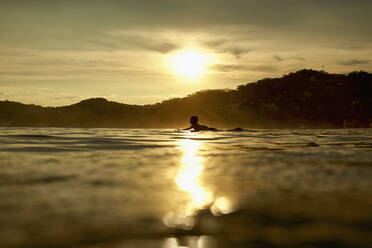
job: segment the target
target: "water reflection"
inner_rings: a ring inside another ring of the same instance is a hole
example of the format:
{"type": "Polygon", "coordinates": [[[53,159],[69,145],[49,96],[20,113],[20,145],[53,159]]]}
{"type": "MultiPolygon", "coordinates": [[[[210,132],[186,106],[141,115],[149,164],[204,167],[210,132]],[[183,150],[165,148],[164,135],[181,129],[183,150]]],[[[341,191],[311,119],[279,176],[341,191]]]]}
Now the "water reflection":
{"type": "MultiPolygon", "coordinates": [[[[164,224],[171,228],[179,228],[187,230],[192,230],[195,226],[196,220],[198,217],[197,211],[202,209],[209,208],[211,213],[216,216],[233,212],[233,207],[229,199],[223,196],[216,197],[216,195],[204,185],[202,180],[205,167],[205,162],[201,151],[204,145],[203,140],[189,139],[184,139],[179,141],[178,148],[182,153],[180,161],[180,165],[175,178],[175,182],[179,190],[186,193],[187,197],[187,202],[173,211],[167,213],[163,219],[164,224]]],[[[199,248],[216,247],[214,238],[210,236],[200,236],[169,237],[165,240],[164,247],[167,248],[179,248],[183,247],[192,248],[199,248]]]]}
{"type": "Polygon", "coordinates": [[[235,211],[235,207],[230,200],[226,196],[216,197],[214,196],[213,192],[207,190],[202,183],[201,178],[204,168],[204,159],[200,152],[203,145],[203,141],[190,139],[184,139],[179,142],[179,148],[183,153],[181,160],[181,165],[176,178],[175,181],[179,189],[188,193],[190,197],[190,201],[186,206],[184,214],[187,215],[194,215],[197,210],[210,206],[211,213],[215,215],[227,214],[235,211]]]}
{"type": "Polygon", "coordinates": [[[186,193],[187,202],[183,204],[177,209],[166,214],[163,219],[164,224],[169,227],[189,230],[193,228],[195,224],[195,217],[196,211],[206,207],[212,204],[214,199],[212,192],[207,190],[202,184],[201,178],[204,168],[204,159],[200,152],[203,144],[201,140],[184,139],[179,141],[178,149],[183,153],[180,160],[180,165],[175,178],[175,182],[179,190],[186,193]]]}
{"type": "Polygon", "coordinates": [[[198,152],[202,145],[201,141],[185,139],[180,141],[179,147],[182,151],[183,155],[181,159],[181,166],[175,181],[180,190],[184,191],[188,193],[190,197],[190,201],[187,206],[185,210],[185,215],[192,215],[195,211],[212,203],[213,201],[213,193],[207,190],[202,186],[200,178],[202,173],[204,169],[203,158],[198,152]]]}
{"type": "Polygon", "coordinates": [[[213,215],[218,216],[224,214],[228,214],[235,211],[236,206],[233,206],[231,202],[228,198],[224,197],[220,197],[216,199],[215,200],[213,204],[210,209],[213,215]]]}
{"type": "Polygon", "coordinates": [[[181,239],[173,238],[175,237],[169,238],[167,238],[164,243],[163,248],[208,248],[217,247],[217,243],[215,239],[213,237],[209,236],[204,236],[204,235],[199,237],[197,236],[193,236],[185,237],[181,239]]]}

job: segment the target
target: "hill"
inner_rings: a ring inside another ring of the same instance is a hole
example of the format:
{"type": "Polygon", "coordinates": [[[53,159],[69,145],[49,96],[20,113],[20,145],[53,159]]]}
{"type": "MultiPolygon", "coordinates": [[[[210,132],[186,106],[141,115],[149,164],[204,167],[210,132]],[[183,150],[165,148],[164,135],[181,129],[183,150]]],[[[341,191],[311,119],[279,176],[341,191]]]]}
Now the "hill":
{"type": "Polygon", "coordinates": [[[186,97],[170,99],[153,105],[131,105],[108,101],[102,98],[94,98],[85,100],[69,106],[59,107],[44,107],[8,101],[0,101],[0,126],[83,127],[112,127],[135,128],[163,128],[186,127],[190,115],[198,115],[203,124],[220,128],[231,127],[260,128],[296,128],[303,127],[307,128],[344,127],[370,127],[372,122],[372,74],[365,72],[354,72],[347,74],[330,74],[323,71],[307,70],[302,70],[297,72],[288,74],[280,78],[263,79],[256,82],[238,86],[236,90],[208,90],[197,92],[186,97]]]}

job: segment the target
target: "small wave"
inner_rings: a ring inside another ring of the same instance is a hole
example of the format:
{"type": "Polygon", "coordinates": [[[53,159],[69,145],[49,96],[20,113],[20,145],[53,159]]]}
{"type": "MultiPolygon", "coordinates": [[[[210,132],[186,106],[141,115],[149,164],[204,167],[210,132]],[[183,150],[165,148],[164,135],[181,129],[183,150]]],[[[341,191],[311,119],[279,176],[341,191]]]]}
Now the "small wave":
{"type": "Polygon", "coordinates": [[[83,149],[75,148],[67,148],[59,147],[61,148],[53,147],[38,147],[26,146],[24,147],[16,147],[0,148],[0,151],[5,152],[33,152],[48,153],[65,152],[69,152],[84,151],[83,149]]]}
{"type": "Polygon", "coordinates": [[[56,138],[56,136],[48,135],[43,135],[39,134],[41,135],[27,134],[21,134],[17,135],[1,135],[0,137],[11,138],[22,138],[39,139],[47,139],[56,138]]]}
{"type": "Polygon", "coordinates": [[[64,182],[74,179],[78,177],[77,175],[53,175],[35,178],[25,178],[21,179],[9,177],[9,175],[5,175],[0,174],[0,178],[2,179],[0,183],[0,185],[7,185],[11,184],[20,185],[26,185],[45,184],[49,184],[53,183],[64,182]]]}
{"type": "Polygon", "coordinates": [[[282,143],[274,143],[274,144],[279,146],[282,147],[319,147],[320,145],[314,142],[302,143],[286,143],[280,142],[282,143]]]}

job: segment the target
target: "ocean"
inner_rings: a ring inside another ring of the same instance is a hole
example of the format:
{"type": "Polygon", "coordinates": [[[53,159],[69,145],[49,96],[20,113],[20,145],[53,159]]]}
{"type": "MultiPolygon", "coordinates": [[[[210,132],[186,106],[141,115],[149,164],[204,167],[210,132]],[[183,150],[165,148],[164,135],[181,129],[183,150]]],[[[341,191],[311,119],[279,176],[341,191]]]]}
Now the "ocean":
{"type": "Polygon", "coordinates": [[[372,247],[372,129],[284,130],[248,130],[240,132],[219,131],[193,132],[159,129],[103,129],[81,128],[0,128],[0,248],[28,247],[47,248],[61,247],[112,248],[144,248],[283,247],[372,247]]]}

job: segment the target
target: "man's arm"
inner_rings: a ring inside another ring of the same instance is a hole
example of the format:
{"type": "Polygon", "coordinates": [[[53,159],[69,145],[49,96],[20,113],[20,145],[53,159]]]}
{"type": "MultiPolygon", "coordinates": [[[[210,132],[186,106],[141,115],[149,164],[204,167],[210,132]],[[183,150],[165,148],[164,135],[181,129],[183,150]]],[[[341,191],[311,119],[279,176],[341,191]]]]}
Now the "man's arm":
{"type": "Polygon", "coordinates": [[[190,126],[190,127],[182,129],[180,130],[188,130],[192,129],[192,126],[190,126]]]}

